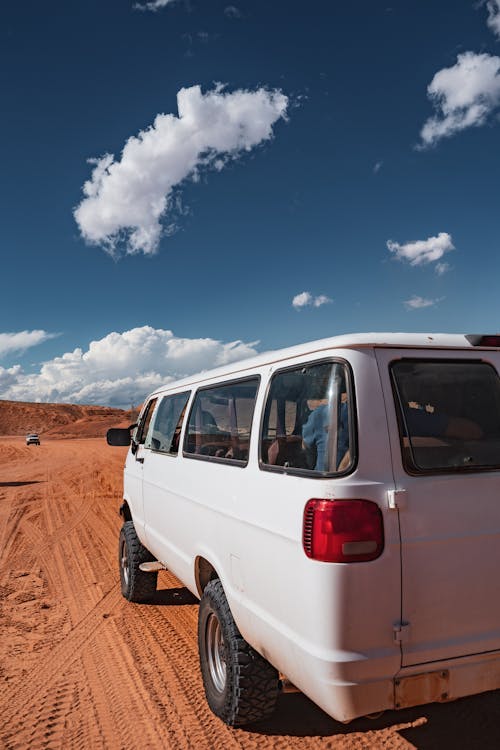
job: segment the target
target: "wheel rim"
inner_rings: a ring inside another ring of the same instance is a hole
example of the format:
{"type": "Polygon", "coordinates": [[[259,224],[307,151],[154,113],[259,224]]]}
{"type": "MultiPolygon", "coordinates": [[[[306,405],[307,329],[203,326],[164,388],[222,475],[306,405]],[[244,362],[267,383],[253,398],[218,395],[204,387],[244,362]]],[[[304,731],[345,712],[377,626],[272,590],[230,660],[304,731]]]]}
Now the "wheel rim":
{"type": "Polygon", "coordinates": [[[215,614],[211,613],[207,621],[206,632],[206,650],[208,658],[208,665],[211,679],[215,688],[218,692],[222,693],[226,684],[227,669],[226,664],[225,648],[223,636],[219,620],[215,614]]]}
{"type": "Polygon", "coordinates": [[[124,538],[121,543],[120,550],[120,565],[124,583],[128,585],[130,576],[128,555],[127,544],[124,538]]]}

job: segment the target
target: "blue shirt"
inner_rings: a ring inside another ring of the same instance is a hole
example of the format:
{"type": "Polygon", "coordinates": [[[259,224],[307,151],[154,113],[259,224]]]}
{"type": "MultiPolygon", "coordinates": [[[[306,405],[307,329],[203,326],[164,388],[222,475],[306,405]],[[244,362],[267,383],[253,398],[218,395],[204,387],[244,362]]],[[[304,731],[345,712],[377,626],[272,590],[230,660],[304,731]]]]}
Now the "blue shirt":
{"type": "Polygon", "coordinates": [[[349,447],[348,411],[347,402],[341,402],[339,411],[338,424],[337,461],[335,467],[327,467],[327,452],[330,408],[328,404],[322,404],[312,411],[302,429],[302,433],[303,439],[307,446],[311,447],[315,446],[317,454],[316,461],[315,470],[320,471],[332,470],[336,471],[339,464],[349,447]]]}

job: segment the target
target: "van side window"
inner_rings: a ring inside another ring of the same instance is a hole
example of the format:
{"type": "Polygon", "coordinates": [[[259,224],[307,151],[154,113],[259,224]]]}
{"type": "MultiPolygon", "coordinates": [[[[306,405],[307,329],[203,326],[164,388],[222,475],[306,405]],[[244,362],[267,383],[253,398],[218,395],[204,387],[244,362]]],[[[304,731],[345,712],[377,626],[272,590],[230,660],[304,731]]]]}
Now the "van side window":
{"type": "Polygon", "coordinates": [[[330,361],[312,364],[278,372],[272,378],[264,413],[260,448],[261,466],[276,469],[280,467],[288,471],[315,473],[319,475],[345,473],[353,467],[355,458],[354,453],[351,380],[348,368],[344,363],[330,361]]]}
{"type": "Polygon", "coordinates": [[[140,444],[145,444],[146,438],[150,425],[152,416],[158,399],[154,398],[147,404],[146,408],[141,417],[134,436],[135,443],[140,444]]]}
{"type": "Polygon", "coordinates": [[[218,459],[245,465],[248,460],[251,427],[259,378],[252,379],[200,389],[196,395],[191,410],[184,445],[184,455],[192,457],[214,460],[218,459]]]}
{"type": "Polygon", "coordinates": [[[184,415],[190,392],[183,392],[164,397],[160,402],[151,428],[147,435],[145,443],[145,447],[157,451],[174,455],[178,453],[180,434],[182,427],[184,415]]]}
{"type": "Polygon", "coordinates": [[[418,360],[406,359],[395,362],[390,366],[397,409],[403,462],[408,473],[418,473],[446,471],[474,471],[500,468],[500,377],[489,363],[476,361],[418,360]]]}

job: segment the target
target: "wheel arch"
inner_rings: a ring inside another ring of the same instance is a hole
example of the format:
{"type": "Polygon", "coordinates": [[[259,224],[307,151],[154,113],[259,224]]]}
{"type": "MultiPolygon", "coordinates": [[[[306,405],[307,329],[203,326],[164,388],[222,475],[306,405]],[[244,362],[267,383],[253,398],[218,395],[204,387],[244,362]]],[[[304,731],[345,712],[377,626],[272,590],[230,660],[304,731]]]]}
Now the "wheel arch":
{"type": "Polygon", "coordinates": [[[122,517],[124,522],[131,521],[133,521],[132,516],[128,502],[124,499],[121,505],[120,506],[119,513],[121,517],[122,517]]]}
{"type": "Polygon", "coordinates": [[[206,586],[211,580],[220,579],[220,577],[215,567],[205,557],[198,555],[195,560],[195,568],[194,572],[195,576],[195,582],[198,594],[200,599],[206,586]]]}

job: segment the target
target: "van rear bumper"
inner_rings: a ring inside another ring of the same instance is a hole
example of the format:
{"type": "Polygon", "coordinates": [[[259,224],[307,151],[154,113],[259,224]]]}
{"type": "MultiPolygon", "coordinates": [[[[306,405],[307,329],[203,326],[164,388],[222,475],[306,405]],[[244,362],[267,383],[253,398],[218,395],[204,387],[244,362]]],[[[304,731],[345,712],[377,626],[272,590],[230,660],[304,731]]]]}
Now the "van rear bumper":
{"type": "Polygon", "coordinates": [[[384,710],[402,709],[437,702],[448,702],[464,697],[500,688],[500,651],[484,654],[445,660],[401,669],[394,678],[351,682],[327,679],[316,685],[309,695],[323,710],[338,721],[348,722],[358,717],[384,710]]]}
{"type": "Polygon", "coordinates": [[[464,657],[438,662],[426,665],[419,665],[402,669],[395,679],[394,707],[399,709],[434,702],[444,702],[467,696],[500,688],[500,650],[483,654],[464,657]]]}

